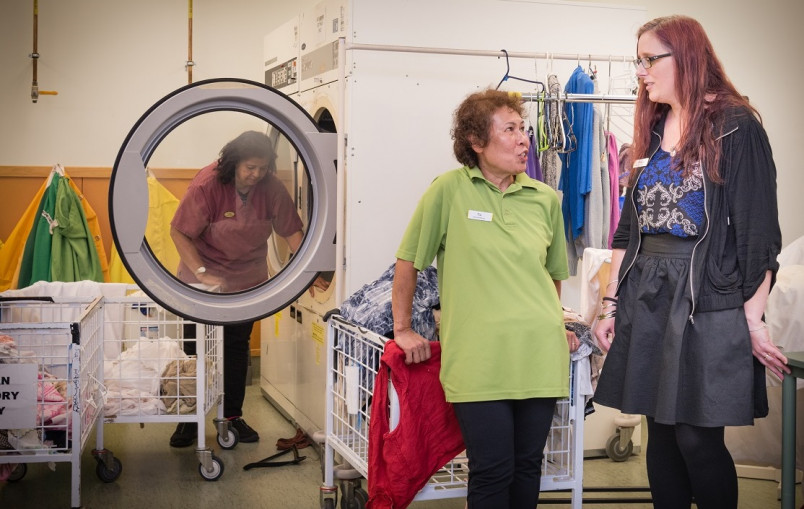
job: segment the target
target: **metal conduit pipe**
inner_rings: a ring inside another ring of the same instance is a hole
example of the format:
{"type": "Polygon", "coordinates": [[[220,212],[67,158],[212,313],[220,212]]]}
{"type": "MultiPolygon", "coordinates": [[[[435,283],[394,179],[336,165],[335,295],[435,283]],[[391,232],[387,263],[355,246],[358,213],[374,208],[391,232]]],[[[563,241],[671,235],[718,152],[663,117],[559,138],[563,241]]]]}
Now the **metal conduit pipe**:
{"type": "Polygon", "coordinates": [[[188,84],[193,84],[192,69],[195,64],[192,59],[192,51],[193,7],[193,0],[188,0],[188,55],[187,60],[185,66],[188,76],[188,84]]]}
{"type": "Polygon", "coordinates": [[[38,60],[39,56],[38,49],[38,0],[34,0],[33,5],[33,48],[32,52],[29,56],[33,61],[31,97],[33,103],[37,103],[40,95],[57,95],[59,92],[53,91],[39,90],[38,83],[38,60]]]}

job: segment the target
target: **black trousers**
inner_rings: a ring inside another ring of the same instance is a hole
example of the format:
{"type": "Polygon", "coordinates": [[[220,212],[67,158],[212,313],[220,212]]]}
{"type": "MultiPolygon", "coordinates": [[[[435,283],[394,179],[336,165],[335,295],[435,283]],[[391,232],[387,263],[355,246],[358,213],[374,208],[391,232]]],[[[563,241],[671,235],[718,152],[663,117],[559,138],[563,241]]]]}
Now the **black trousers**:
{"type": "MultiPolygon", "coordinates": [[[[238,324],[223,326],[223,370],[224,384],[223,411],[226,418],[243,416],[242,408],[245,395],[248,369],[250,357],[250,335],[255,322],[251,321],[238,324]]],[[[195,324],[184,324],[184,338],[189,339],[195,339],[195,324]]],[[[191,355],[196,355],[196,345],[194,341],[185,341],[183,347],[186,354],[191,355]]]]}
{"type": "Polygon", "coordinates": [[[541,470],[545,444],[551,425],[557,398],[533,398],[522,400],[507,400],[454,403],[453,407],[463,436],[469,462],[468,509],[532,509],[536,507],[539,499],[541,470]]]}

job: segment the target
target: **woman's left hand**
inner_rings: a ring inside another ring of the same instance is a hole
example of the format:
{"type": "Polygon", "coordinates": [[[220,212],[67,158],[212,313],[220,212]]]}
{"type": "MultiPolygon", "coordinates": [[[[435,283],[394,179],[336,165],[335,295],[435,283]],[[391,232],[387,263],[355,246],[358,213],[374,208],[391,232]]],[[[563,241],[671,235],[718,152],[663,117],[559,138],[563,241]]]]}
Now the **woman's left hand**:
{"type": "Polygon", "coordinates": [[[771,342],[769,331],[766,325],[765,326],[749,331],[752,344],[752,353],[768,370],[774,374],[782,381],[784,377],[784,373],[790,373],[790,369],[787,365],[787,359],[779,348],[771,342]]]}
{"type": "Polygon", "coordinates": [[[580,346],[580,342],[576,335],[573,331],[566,330],[566,335],[570,353],[577,351],[580,346]]]}

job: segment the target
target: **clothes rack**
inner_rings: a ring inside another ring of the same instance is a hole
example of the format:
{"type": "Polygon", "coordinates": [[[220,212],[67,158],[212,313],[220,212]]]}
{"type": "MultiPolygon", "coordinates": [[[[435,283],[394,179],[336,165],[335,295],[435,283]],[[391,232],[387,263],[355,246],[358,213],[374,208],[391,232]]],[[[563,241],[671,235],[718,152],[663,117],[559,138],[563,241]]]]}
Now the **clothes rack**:
{"type": "MultiPolygon", "coordinates": [[[[474,56],[485,56],[509,59],[510,58],[521,58],[555,60],[572,60],[592,62],[603,62],[626,61],[633,57],[622,56],[574,53],[524,52],[510,52],[504,49],[496,51],[492,50],[480,50],[453,48],[388,45],[346,42],[345,50],[400,52],[431,54],[474,56]]],[[[523,93],[521,98],[525,101],[539,101],[586,102],[610,104],[630,104],[635,102],[636,97],[629,95],[603,94],[560,94],[556,96],[550,94],[536,93],[523,93]]]]}
{"type": "Polygon", "coordinates": [[[504,50],[481,50],[450,48],[371,44],[361,43],[346,43],[346,50],[362,50],[419,53],[477,56],[488,56],[500,58],[507,55],[511,58],[522,58],[554,60],[572,60],[594,62],[603,62],[629,60],[634,57],[623,56],[570,53],[528,52],[511,52],[504,50]]]}
{"type": "Polygon", "coordinates": [[[583,94],[561,93],[557,94],[527,93],[521,93],[522,101],[557,101],[571,103],[577,102],[590,103],[613,104],[634,104],[637,96],[627,95],[603,94],[583,94]]]}

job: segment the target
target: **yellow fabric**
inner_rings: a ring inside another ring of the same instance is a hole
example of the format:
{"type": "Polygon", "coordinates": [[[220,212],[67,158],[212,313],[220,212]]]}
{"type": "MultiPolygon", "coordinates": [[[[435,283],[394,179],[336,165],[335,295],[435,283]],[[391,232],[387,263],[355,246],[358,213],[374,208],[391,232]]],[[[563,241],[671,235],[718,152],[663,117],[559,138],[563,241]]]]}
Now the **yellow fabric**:
{"type": "Polygon", "coordinates": [[[33,225],[38,207],[42,199],[47,186],[47,180],[45,180],[16,225],[6,241],[0,249],[0,291],[4,291],[14,287],[15,280],[18,275],[18,269],[20,260],[29,234],[33,225]]]}
{"type": "MultiPolygon", "coordinates": [[[[179,200],[154,177],[148,176],[149,202],[149,212],[145,235],[150,248],[157,260],[170,272],[175,274],[179,264],[180,258],[170,235],[170,223],[178,207],[179,200]]],[[[112,249],[109,265],[109,274],[111,282],[135,283],[125,267],[114,245],[112,249]]]]}

